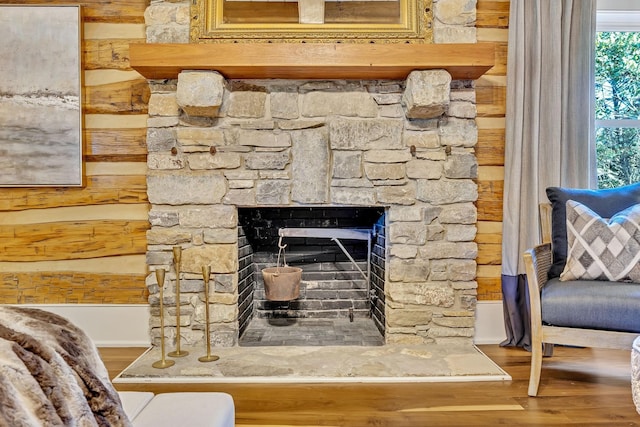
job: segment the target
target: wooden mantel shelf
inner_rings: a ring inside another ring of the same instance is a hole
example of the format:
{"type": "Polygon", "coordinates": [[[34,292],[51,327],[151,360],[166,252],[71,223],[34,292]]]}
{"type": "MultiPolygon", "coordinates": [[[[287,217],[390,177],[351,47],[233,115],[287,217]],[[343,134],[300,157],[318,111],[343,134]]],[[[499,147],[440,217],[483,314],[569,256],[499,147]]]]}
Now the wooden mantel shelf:
{"type": "Polygon", "coordinates": [[[219,43],[215,44],[130,44],[130,65],[147,79],[164,79],[175,78],[182,70],[216,70],[229,79],[251,79],[272,78],[295,79],[405,79],[412,70],[446,69],[454,79],[477,79],[494,65],[495,49],[493,43],[461,44],[363,44],[331,43],[219,43]]]}

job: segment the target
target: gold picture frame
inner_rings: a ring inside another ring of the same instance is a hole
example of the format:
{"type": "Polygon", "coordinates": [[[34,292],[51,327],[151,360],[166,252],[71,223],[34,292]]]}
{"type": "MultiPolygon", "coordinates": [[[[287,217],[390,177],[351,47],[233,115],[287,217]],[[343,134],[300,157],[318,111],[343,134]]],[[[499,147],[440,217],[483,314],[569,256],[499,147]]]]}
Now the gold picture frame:
{"type": "Polygon", "coordinates": [[[327,18],[321,23],[299,23],[298,2],[284,1],[280,2],[229,0],[191,0],[190,38],[192,43],[229,42],[247,41],[256,42],[337,42],[406,43],[432,43],[432,0],[344,1],[327,1],[324,13],[327,18]]]}

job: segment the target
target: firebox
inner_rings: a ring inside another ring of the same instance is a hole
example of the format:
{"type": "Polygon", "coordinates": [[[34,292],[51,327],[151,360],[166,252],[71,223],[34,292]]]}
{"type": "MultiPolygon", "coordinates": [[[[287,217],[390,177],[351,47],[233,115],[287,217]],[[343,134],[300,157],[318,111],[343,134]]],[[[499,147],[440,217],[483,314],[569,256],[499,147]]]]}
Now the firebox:
{"type": "Polygon", "coordinates": [[[274,345],[274,339],[279,344],[329,345],[343,343],[369,345],[383,344],[384,328],[385,226],[385,209],[380,207],[261,207],[259,208],[238,208],[239,234],[239,267],[238,292],[240,345],[274,345]],[[275,299],[265,291],[264,269],[286,265],[302,269],[299,292],[294,298],[275,299]],[[298,334],[282,331],[287,326],[303,330],[308,340],[298,334]],[[342,332],[334,341],[331,337],[337,328],[342,332]],[[270,328],[279,329],[281,333],[269,333],[270,328]]]}

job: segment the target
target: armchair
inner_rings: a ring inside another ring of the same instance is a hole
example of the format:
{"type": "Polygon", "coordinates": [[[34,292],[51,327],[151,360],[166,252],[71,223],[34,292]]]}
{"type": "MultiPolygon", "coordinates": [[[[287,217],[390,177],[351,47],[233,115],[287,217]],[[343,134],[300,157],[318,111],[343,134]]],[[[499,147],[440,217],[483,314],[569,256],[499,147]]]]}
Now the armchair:
{"type": "Polygon", "coordinates": [[[532,343],[531,366],[528,394],[535,397],[538,393],[543,356],[552,356],[554,344],[584,347],[593,347],[631,350],[633,342],[640,334],[640,284],[627,281],[585,280],[562,280],[548,272],[560,263],[560,272],[566,262],[557,253],[556,248],[567,254],[567,243],[561,239],[562,234],[553,229],[559,224],[565,224],[564,233],[566,237],[566,200],[574,200],[592,204],[599,215],[610,217],[634,204],[640,203],[640,185],[623,187],[621,191],[605,190],[573,190],[554,188],[546,190],[552,205],[542,203],[540,210],[543,243],[524,252],[524,258],[530,302],[531,334],[532,343]]]}

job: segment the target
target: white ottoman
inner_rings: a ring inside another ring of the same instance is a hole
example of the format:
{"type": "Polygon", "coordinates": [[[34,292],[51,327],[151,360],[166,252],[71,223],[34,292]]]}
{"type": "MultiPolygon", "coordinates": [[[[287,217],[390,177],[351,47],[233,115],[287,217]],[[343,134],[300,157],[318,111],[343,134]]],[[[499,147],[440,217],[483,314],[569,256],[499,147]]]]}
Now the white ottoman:
{"type": "Polygon", "coordinates": [[[631,380],[633,401],[636,407],[637,412],[640,413],[640,336],[635,339],[632,345],[631,360],[631,380]]]}
{"type": "Polygon", "coordinates": [[[125,411],[130,418],[134,427],[175,427],[179,426],[200,427],[235,427],[235,411],[234,402],[230,394],[218,392],[187,392],[165,393],[155,395],[145,392],[119,392],[125,411]]]}

